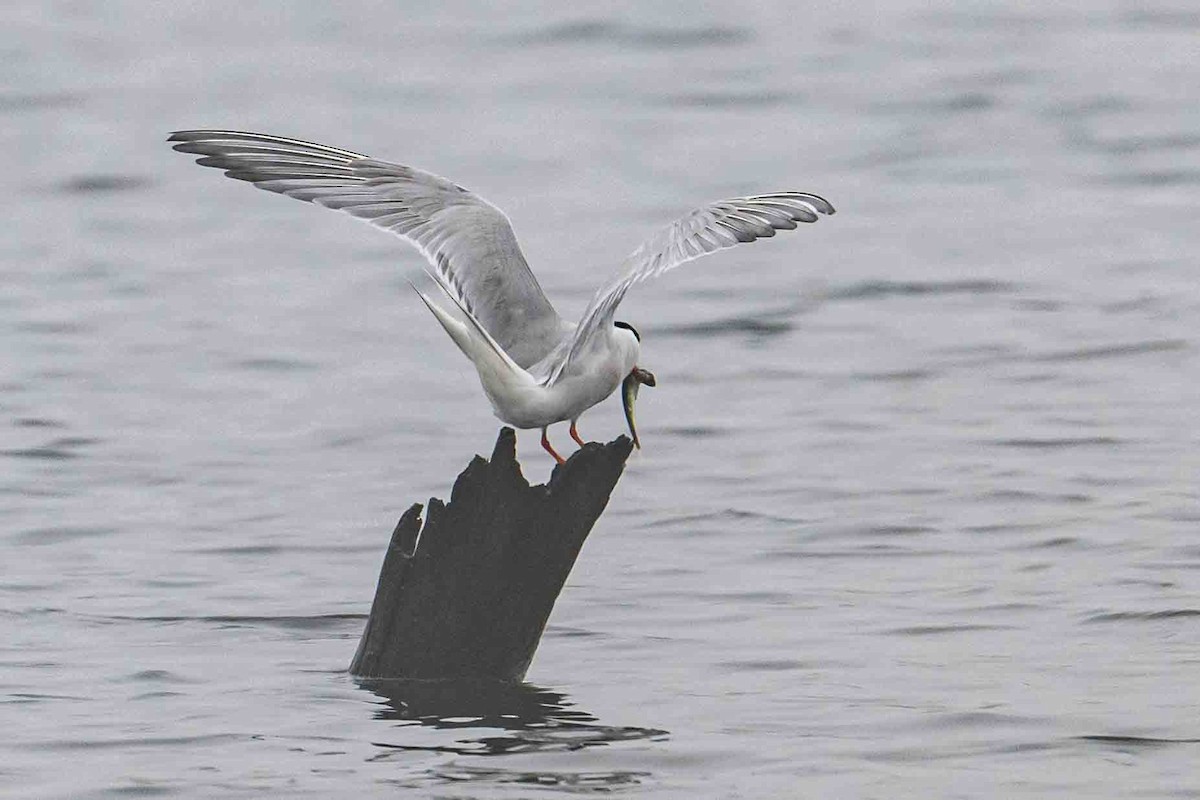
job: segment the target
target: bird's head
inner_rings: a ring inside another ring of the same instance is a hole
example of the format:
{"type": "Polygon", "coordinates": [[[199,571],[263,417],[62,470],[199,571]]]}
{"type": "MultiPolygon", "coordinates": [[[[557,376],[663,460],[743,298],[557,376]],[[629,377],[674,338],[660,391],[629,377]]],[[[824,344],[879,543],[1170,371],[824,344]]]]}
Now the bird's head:
{"type": "MultiPolygon", "coordinates": [[[[634,408],[640,385],[646,385],[652,387],[656,386],[656,379],[652,373],[635,365],[622,382],[622,400],[625,414],[633,442],[636,447],[640,448],[640,441],[636,430],[634,408]]],[[[630,332],[634,340],[633,352],[636,363],[636,355],[640,353],[640,335],[634,327],[626,322],[617,321],[613,324],[619,329],[630,332]]]]}

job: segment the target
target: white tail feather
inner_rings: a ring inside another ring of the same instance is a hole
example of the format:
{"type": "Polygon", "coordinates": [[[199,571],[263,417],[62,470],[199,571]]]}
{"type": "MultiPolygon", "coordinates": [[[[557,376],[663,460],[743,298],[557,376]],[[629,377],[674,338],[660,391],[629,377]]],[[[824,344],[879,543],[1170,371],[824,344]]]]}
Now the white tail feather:
{"type": "Polygon", "coordinates": [[[466,322],[461,321],[439,306],[413,285],[418,295],[459,348],[474,364],[484,389],[497,413],[500,409],[494,395],[503,396],[509,395],[514,391],[534,386],[536,382],[530,374],[514,362],[469,312],[459,304],[450,292],[445,293],[455,303],[466,318],[466,322]]]}

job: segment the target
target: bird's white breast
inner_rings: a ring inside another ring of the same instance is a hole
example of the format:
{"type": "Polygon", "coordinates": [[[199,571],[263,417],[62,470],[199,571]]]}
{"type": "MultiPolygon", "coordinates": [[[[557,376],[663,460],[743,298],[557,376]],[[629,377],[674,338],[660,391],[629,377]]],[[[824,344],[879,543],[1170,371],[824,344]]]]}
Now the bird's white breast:
{"type": "Polygon", "coordinates": [[[492,381],[481,372],[480,377],[495,413],[503,421],[521,429],[538,428],[558,422],[577,419],[583,412],[602,401],[614,392],[636,363],[638,348],[636,338],[621,331],[621,335],[612,336],[563,373],[551,386],[545,386],[535,381],[492,381]]]}

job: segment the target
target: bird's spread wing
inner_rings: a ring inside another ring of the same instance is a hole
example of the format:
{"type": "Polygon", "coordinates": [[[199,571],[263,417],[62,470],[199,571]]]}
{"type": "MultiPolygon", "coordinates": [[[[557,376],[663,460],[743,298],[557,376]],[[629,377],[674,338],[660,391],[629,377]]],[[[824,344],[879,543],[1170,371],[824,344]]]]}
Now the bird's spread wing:
{"type": "Polygon", "coordinates": [[[259,188],[345,212],[404,238],[417,247],[430,263],[432,277],[467,311],[516,362],[526,367],[547,355],[562,336],[563,324],[527,265],[507,217],[484,199],[445,179],[414,168],[323,145],[257,133],[211,130],[176,131],[169,138],[175,150],[199,155],[198,164],[225,170],[227,176],[252,183],[259,188]]]}
{"type": "Polygon", "coordinates": [[[738,244],[773,236],[777,230],[794,230],[799,222],[816,222],[821,214],[835,214],[833,206],[821,196],[797,192],[781,192],[720,201],[692,211],[645,242],[629,256],[619,277],[596,293],[584,313],[569,345],[559,347],[557,362],[547,372],[546,383],[553,383],[569,366],[572,361],[588,351],[595,337],[612,326],[615,310],[630,287],[637,283],[652,278],[689,261],[738,244]]]}

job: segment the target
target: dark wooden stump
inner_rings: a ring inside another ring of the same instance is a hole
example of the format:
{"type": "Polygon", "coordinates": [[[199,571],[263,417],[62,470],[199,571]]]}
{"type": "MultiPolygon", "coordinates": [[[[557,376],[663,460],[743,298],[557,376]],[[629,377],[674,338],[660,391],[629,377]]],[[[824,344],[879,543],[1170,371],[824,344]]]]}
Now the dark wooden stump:
{"type": "Polygon", "coordinates": [[[515,431],[506,427],[501,430],[490,462],[477,455],[454,483],[449,505],[431,498],[424,527],[421,523],[422,504],[415,504],[399,519],[386,554],[371,612],[349,672],[359,677],[381,679],[487,679],[519,682],[525,675],[555,601],[592,526],[603,511],[633,447],[625,435],[607,444],[590,443],[554,469],[549,483],[531,487],[522,474],[515,453],[515,431]]]}

